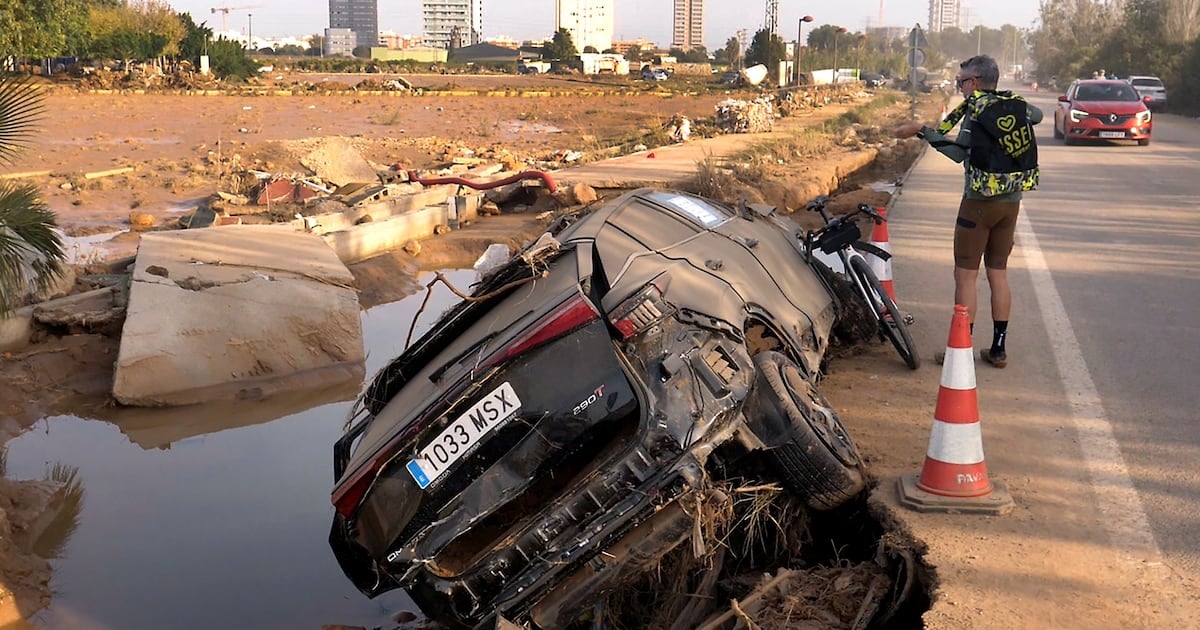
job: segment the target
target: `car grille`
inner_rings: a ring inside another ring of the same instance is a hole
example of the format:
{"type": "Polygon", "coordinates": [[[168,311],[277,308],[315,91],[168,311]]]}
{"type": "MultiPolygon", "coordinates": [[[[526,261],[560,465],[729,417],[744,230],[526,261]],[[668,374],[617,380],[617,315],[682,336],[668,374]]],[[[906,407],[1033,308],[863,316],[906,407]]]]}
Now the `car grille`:
{"type": "Polygon", "coordinates": [[[1102,114],[1090,113],[1088,117],[1096,120],[1104,125],[1115,126],[1123,125],[1134,118],[1135,118],[1136,114],[1102,114]]]}

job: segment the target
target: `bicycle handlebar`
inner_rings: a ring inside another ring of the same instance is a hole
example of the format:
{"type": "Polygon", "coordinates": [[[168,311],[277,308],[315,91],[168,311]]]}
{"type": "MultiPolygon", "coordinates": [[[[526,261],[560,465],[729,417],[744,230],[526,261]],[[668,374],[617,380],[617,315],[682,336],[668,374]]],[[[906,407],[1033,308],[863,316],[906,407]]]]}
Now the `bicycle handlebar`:
{"type": "Polygon", "coordinates": [[[827,224],[834,222],[838,222],[848,220],[855,215],[860,213],[865,214],[871,218],[875,223],[882,223],[888,220],[868,204],[860,203],[854,211],[837,217],[830,217],[826,211],[826,206],[829,200],[827,196],[822,195],[815,198],[808,202],[805,206],[805,210],[819,212],[827,224]]]}

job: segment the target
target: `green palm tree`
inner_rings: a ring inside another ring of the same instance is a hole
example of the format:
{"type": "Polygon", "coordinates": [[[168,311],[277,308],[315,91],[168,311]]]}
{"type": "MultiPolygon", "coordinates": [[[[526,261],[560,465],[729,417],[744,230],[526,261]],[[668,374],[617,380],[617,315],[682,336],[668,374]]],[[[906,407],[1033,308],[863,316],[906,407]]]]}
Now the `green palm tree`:
{"type": "MultiPolygon", "coordinates": [[[[8,316],[23,296],[34,290],[47,289],[62,272],[66,256],[57,228],[56,215],[40,200],[36,187],[30,184],[18,184],[7,180],[0,183],[0,318],[8,316]]],[[[44,109],[42,94],[33,84],[21,79],[3,78],[0,82],[0,165],[13,165],[20,150],[25,148],[44,109]]]]}

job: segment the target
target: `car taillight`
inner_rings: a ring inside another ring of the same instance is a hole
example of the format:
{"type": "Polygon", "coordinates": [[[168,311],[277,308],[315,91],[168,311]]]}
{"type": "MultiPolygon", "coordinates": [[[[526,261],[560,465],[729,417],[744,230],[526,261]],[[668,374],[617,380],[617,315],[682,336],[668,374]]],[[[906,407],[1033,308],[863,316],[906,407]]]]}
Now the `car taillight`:
{"type": "Polygon", "coordinates": [[[332,501],[337,512],[344,518],[349,518],[363,498],[367,490],[374,479],[377,469],[376,465],[372,465],[371,469],[348,485],[339,490],[335,490],[332,501]]]}
{"type": "Polygon", "coordinates": [[[485,368],[500,364],[552,341],[578,329],[590,322],[599,319],[599,313],[595,308],[582,294],[576,293],[498,351],[481,366],[485,368]]]}
{"type": "Polygon", "coordinates": [[[670,282],[670,274],[662,274],[649,283],[638,292],[613,309],[610,315],[610,322],[620,333],[623,339],[628,339],[638,334],[671,313],[674,308],[662,298],[670,282]]]}

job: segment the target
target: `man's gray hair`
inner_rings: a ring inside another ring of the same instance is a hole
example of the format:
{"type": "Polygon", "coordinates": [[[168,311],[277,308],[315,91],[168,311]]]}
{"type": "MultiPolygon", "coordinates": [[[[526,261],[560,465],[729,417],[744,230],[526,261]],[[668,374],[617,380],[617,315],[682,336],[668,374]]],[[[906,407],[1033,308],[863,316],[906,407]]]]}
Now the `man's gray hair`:
{"type": "Polygon", "coordinates": [[[960,68],[964,71],[974,76],[978,77],[980,84],[983,88],[993,89],[997,86],[999,79],[999,70],[996,60],[987,55],[979,55],[970,58],[960,64],[960,68]]]}

